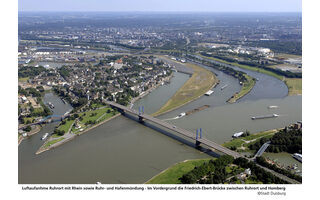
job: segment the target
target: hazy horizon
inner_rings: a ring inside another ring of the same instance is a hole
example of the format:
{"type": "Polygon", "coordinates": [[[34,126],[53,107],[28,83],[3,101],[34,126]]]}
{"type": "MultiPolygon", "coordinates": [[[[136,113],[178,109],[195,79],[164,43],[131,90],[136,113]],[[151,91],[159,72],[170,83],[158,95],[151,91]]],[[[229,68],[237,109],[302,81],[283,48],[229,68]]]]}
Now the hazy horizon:
{"type": "Polygon", "coordinates": [[[248,0],[226,0],[222,1],[218,0],[109,0],[107,1],[101,0],[49,0],[45,1],[39,0],[18,0],[18,10],[21,12],[232,12],[237,12],[235,13],[244,12],[295,12],[302,13],[302,0],[270,0],[266,1],[248,0]]]}

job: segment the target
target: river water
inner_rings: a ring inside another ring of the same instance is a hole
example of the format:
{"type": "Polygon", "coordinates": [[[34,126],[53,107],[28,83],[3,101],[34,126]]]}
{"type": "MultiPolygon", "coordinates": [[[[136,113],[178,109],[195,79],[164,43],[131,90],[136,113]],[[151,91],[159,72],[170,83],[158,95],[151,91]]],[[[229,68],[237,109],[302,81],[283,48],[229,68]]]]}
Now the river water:
{"type": "MultiPolygon", "coordinates": [[[[46,132],[53,131],[55,124],[46,125],[39,133],[23,141],[19,147],[19,183],[85,183],[89,184],[98,182],[107,183],[143,183],[161,171],[176,163],[187,159],[206,158],[210,156],[151,128],[136,122],[124,116],[120,116],[92,130],[57,148],[38,155],[33,154],[42,145],[41,136],[46,132]]],[[[196,128],[202,128],[204,137],[220,143],[230,140],[233,133],[247,129],[251,132],[256,132],[264,130],[283,127],[302,119],[302,96],[287,96],[287,90],[283,83],[274,83],[274,78],[256,72],[260,77],[255,90],[251,91],[247,98],[243,98],[239,103],[231,104],[226,103],[227,99],[240,89],[238,81],[232,77],[208,67],[208,69],[216,73],[220,83],[214,90],[214,94],[210,96],[204,96],[174,111],[165,114],[158,117],[178,126],[195,132],[196,128]],[[208,109],[174,120],[169,120],[179,114],[203,105],[210,105],[208,109]],[[252,116],[268,114],[275,113],[281,115],[277,118],[258,120],[251,120],[252,116]],[[260,80],[270,88],[266,92],[271,95],[267,97],[258,89],[260,80]],[[278,109],[268,110],[268,105],[278,105],[278,109]],[[228,83],[224,90],[220,88],[228,83]]],[[[189,78],[188,74],[176,73],[169,84],[161,86],[135,103],[134,108],[144,105],[146,113],[153,113],[163,105],[179,88],[189,78]]],[[[64,104],[56,95],[46,94],[45,101],[51,101],[56,107],[55,114],[63,113],[70,109],[69,105],[64,104]]]]}

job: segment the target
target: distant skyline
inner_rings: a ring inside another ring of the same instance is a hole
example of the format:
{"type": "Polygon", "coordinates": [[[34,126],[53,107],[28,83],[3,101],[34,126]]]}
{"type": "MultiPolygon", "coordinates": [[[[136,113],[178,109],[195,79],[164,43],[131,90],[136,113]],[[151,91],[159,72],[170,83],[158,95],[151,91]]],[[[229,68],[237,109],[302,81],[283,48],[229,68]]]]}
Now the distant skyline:
{"type": "Polygon", "coordinates": [[[302,12],[302,0],[18,0],[18,10],[21,11],[86,11],[90,12],[95,11],[110,11],[114,12],[119,11],[131,11],[170,12],[248,12],[302,12]]]}

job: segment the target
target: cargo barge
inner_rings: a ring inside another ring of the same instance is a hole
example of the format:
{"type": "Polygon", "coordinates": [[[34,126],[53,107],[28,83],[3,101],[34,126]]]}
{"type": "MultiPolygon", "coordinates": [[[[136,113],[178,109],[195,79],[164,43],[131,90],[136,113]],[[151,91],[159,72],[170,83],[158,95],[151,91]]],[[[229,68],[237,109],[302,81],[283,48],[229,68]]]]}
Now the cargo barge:
{"type": "Polygon", "coordinates": [[[203,105],[203,106],[196,108],[192,110],[186,112],[185,114],[188,115],[192,114],[196,112],[198,112],[205,109],[210,107],[210,105],[203,105]]]}
{"type": "Polygon", "coordinates": [[[250,118],[253,120],[259,119],[272,118],[274,118],[280,116],[276,114],[272,114],[270,115],[256,116],[250,118]]]}

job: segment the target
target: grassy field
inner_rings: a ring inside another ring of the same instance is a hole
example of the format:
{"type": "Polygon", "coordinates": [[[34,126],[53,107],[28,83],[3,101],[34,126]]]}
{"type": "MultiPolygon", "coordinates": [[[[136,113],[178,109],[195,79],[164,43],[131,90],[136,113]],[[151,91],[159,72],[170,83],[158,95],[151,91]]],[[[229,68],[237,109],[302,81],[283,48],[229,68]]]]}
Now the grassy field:
{"type": "Polygon", "coordinates": [[[245,180],[245,184],[263,184],[263,182],[255,180],[254,181],[251,177],[245,180]]]}
{"type": "Polygon", "coordinates": [[[18,81],[21,82],[27,82],[29,79],[29,77],[24,77],[26,78],[18,78],[18,81]]]}
{"type": "Polygon", "coordinates": [[[204,58],[205,58],[217,61],[223,63],[233,65],[241,68],[246,69],[253,71],[255,71],[266,74],[272,76],[281,80],[283,80],[283,76],[277,74],[273,72],[263,69],[261,69],[254,67],[246,65],[239,64],[235,62],[230,62],[220,59],[212,57],[209,57],[203,56],[199,54],[198,55],[200,56],[204,58]]]}
{"type": "Polygon", "coordinates": [[[103,105],[99,103],[93,103],[90,107],[91,109],[104,107],[106,105],[103,105]]]}
{"type": "Polygon", "coordinates": [[[76,120],[66,120],[66,123],[62,125],[61,124],[58,128],[58,130],[62,130],[60,131],[64,130],[65,132],[66,133],[67,133],[74,122],[76,120]]]}
{"type": "Polygon", "coordinates": [[[255,80],[251,77],[246,74],[245,73],[245,77],[246,77],[248,81],[244,83],[239,93],[236,93],[233,97],[228,100],[229,103],[233,103],[235,102],[242,97],[251,91],[251,90],[254,86],[255,84],[255,80]]]}
{"type": "Polygon", "coordinates": [[[284,80],[287,85],[289,89],[289,95],[301,95],[302,93],[302,79],[298,78],[287,78],[284,80]]]}
{"type": "Polygon", "coordinates": [[[44,146],[44,148],[46,148],[58,142],[63,140],[64,138],[65,137],[60,137],[60,138],[53,140],[47,142],[44,146]]]}
{"type": "Polygon", "coordinates": [[[23,119],[23,123],[25,124],[29,124],[27,122],[29,121],[31,124],[36,117],[26,117],[24,118],[23,119]]]}
{"type": "Polygon", "coordinates": [[[190,79],[172,96],[157,112],[152,115],[156,116],[172,110],[189,102],[203,95],[215,85],[217,81],[217,79],[213,73],[208,70],[196,65],[188,63],[185,63],[186,67],[188,67],[192,68],[194,72],[190,79]]]}
{"type": "Polygon", "coordinates": [[[227,64],[233,65],[242,68],[250,70],[255,71],[269,75],[279,79],[280,80],[290,80],[285,82],[289,90],[289,95],[303,94],[302,93],[302,79],[297,79],[299,78],[292,79],[286,78],[273,72],[267,70],[249,66],[240,64],[233,62],[228,62],[224,60],[211,57],[201,56],[203,55],[197,54],[202,57],[220,62],[227,64]]]}
{"type": "Polygon", "coordinates": [[[174,165],[162,172],[145,183],[148,184],[176,184],[181,183],[178,179],[184,174],[192,170],[195,166],[199,166],[205,162],[207,162],[211,159],[200,159],[198,160],[193,160],[181,162],[174,165]]]}
{"type": "Polygon", "coordinates": [[[279,53],[280,54],[275,54],[277,55],[273,56],[279,59],[285,59],[294,58],[292,59],[302,58],[302,56],[300,55],[289,54],[279,53]]]}
{"type": "Polygon", "coordinates": [[[77,129],[74,127],[72,128],[72,132],[76,134],[78,134],[80,133],[90,126],[90,124],[85,125],[87,124],[86,123],[90,121],[95,122],[95,124],[96,124],[110,118],[111,117],[117,114],[119,112],[113,112],[113,109],[109,108],[111,107],[106,107],[101,109],[91,110],[80,114],[78,115],[82,117],[82,120],[79,120],[79,124],[81,128],[79,129],[77,129]],[[110,111],[108,114],[107,111],[110,110],[110,111]],[[80,129],[82,129],[84,130],[80,131],[80,129]]]}
{"type": "Polygon", "coordinates": [[[244,137],[237,138],[223,144],[222,146],[229,148],[230,147],[236,147],[237,149],[237,151],[246,151],[250,150],[248,148],[249,145],[255,142],[259,139],[263,137],[271,137],[279,130],[274,129],[272,130],[271,130],[260,132],[244,137]]]}
{"type": "MultiPolygon", "coordinates": [[[[112,109],[108,107],[103,108],[94,110],[92,110],[88,111],[81,114],[79,115],[84,119],[80,120],[80,122],[85,124],[87,122],[91,120],[92,121],[96,121],[98,119],[109,110],[111,111],[112,109]]],[[[111,113],[107,113],[111,115],[113,113],[109,112],[111,113]]]]}

